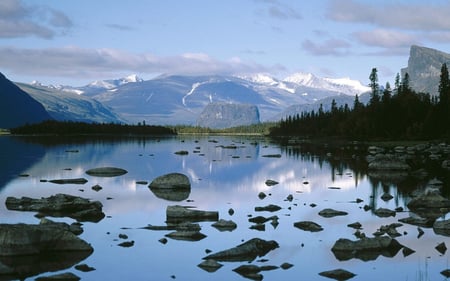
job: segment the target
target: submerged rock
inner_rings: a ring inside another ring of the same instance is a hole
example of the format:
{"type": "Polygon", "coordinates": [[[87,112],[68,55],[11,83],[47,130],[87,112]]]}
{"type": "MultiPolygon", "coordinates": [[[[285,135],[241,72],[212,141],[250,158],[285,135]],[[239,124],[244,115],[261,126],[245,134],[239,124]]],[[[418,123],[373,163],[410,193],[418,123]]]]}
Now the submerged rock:
{"type": "Polygon", "coordinates": [[[98,167],[100,168],[95,168],[87,170],[86,173],[87,174],[91,176],[102,177],[114,177],[123,175],[127,173],[129,173],[125,170],[120,168],[112,167],[98,167]]]}
{"type": "Polygon", "coordinates": [[[217,261],[253,261],[256,257],[260,257],[265,255],[269,252],[279,247],[278,243],[274,240],[268,241],[258,238],[254,238],[237,246],[232,248],[209,255],[202,259],[213,259],[217,261]]]}
{"type": "Polygon", "coordinates": [[[189,179],[186,175],[179,173],[169,173],[156,178],[150,183],[149,187],[152,192],[159,198],[171,201],[181,201],[185,200],[189,197],[191,189],[191,184],[189,179]]]}
{"type": "Polygon", "coordinates": [[[334,245],[331,249],[337,259],[341,261],[348,260],[355,258],[365,261],[374,260],[380,255],[387,257],[394,257],[403,246],[396,240],[392,238],[385,236],[380,237],[369,238],[365,238],[358,240],[354,241],[347,239],[342,238],[336,241],[334,245]]]}
{"type": "Polygon", "coordinates": [[[35,199],[27,197],[18,198],[12,197],[8,197],[5,204],[8,210],[25,211],[35,211],[40,213],[38,214],[42,216],[63,217],[69,217],[81,221],[85,221],[98,222],[106,216],[102,211],[102,204],[98,201],[94,201],[76,196],[64,194],[57,194],[47,198],[35,199]]]}

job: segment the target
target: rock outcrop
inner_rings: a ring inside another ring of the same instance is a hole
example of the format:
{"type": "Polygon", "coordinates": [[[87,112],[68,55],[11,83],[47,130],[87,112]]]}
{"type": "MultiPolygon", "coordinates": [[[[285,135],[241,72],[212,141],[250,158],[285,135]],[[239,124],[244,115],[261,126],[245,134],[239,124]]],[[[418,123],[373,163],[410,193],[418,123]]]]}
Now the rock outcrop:
{"type": "Polygon", "coordinates": [[[440,79],[441,69],[443,63],[447,63],[448,66],[450,62],[450,54],[433,49],[414,45],[410,49],[410,54],[407,67],[402,69],[401,72],[403,78],[406,72],[409,75],[410,85],[415,91],[420,92],[429,93],[433,95],[438,95],[438,87],[440,79]]]}
{"type": "Polygon", "coordinates": [[[98,201],[94,201],[76,196],[64,194],[57,194],[47,198],[35,199],[27,197],[16,198],[14,197],[8,197],[5,204],[8,210],[25,211],[37,211],[39,216],[68,217],[81,221],[98,222],[106,216],[102,211],[102,204],[98,201]]]}
{"type": "Polygon", "coordinates": [[[197,125],[202,127],[206,127],[219,129],[247,125],[256,124],[260,122],[259,116],[259,112],[257,106],[248,104],[222,103],[210,103],[205,107],[197,121],[197,125]]]}

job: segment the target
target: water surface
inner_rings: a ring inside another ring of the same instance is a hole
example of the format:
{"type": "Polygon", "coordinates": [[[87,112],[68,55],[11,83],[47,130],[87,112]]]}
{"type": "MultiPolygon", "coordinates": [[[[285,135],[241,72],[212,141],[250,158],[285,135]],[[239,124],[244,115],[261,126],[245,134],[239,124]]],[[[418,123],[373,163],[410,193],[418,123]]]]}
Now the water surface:
{"type": "MultiPolygon", "coordinates": [[[[402,235],[396,240],[417,252],[405,257],[401,251],[392,258],[381,256],[371,261],[352,260],[338,261],[330,249],[338,238],[355,239],[354,230],[346,225],[358,221],[363,225],[362,231],[371,237],[378,228],[408,216],[406,204],[409,199],[405,184],[411,190],[425,183],[409,179],[401,183],[383,183],[370,178],[349,162],[333,160],[333,155],[323,156],[305,152],[299,153],[263,138],[229,137],[200,137],[182,136],[166,138],[71,140],[56,142],[50,139],[25,139],[6,136],[0,138],[0,201],[4,202],[8,196],[41,198],[61,192],[101,201],[107,217],[97,223],[84,223],[84,232],[80,237],[93,245],[94,253],[82,262],[97,269],[90,272],[80,272],[72,267],[60,272],[72,272],[85,280],[247,280],[231,270],[245,263],[235,262],[223,262],[223,267],[212,274],[198,267],[207,250],[215,252],[229,248],[255,237],[277,241],[280,247],[255,260],[250,264],[279,266],[288,262],[294,267],[261,272],[266,280],[329,280],[317,274],[323,271],[342,268],[358,275],[351,280],[446,280],[439,272],[449,267],[448,255],[439,253],[434,247],[442,242],[450,245],[450,238],[434,234],[432,229],[424,228],[425,234],[418,239],[417,226],[403,224],[398,230],[402,235]],[[141,229],[149,225],[165,225],[167,205],[194,206],[200,210],[218,211],[220,219],[233,220],[239,226],[233,231],[221,232],[211,226],[212,222],[200,222],[205,239],[195,242],[168,239],[166,244],[159,242],[170,232],[141,229]],[[156,197],[145,184],[137,184],[138,180],[150,183],[155,177],[172,172],[183,173],[189,177],[192,187],[188,200],[180,202],[169,201],[156,197]],[[125,169],[129,172],[122,176],[109,178],[91,177],[85,173],[89,168],[112,166],[125,169]],[[277,227],[267,223],[264,231],[250,229],[249,216],[279,216],[277,227]],[[404,208],[404,212],[397,213],[395,217],[381,218],[362,208],[365,204],[374,208],[404,208]],[[323,231],[313,233],[294,228],[294,221],[312,220],[324,227],[323,231]],[[81,185],[57,185],[43,180],[86,177],[88,183],[81,185]],[[328,218],[320,217],[317,213],[326,207],[348,212],[346,216],[328,218]],[[276,212],[255,212],[254,207],[278,204],[282,209],[276,212]],[[119,242],[135,240],[134,246],[129,248],[118,247],[119,242]],[[379,198],[386,191],[395,197],[386,202],[379,198]],[[265,183],[267,179],[278,181],[277,185],[268,187],[265,183]],[[187,150],[189,155],[176,155],[179,150],[187,150]],[[99,184],[103,189],[99,191],[92,190],[92,186],[99,184]],[[261,191],[268,195],[263,200],[257,196],[261,191]],[[120,239],[118,234],[126,234],[128,239],[120,239]],[[293,196],[293,201],[285,200],[289,195],[293,196]],[[282,157],[264,157],[278,154],[282,157]],[[228,214],[231,207],[235,214],[228,214]],[[356,199],[363,199],[357,204],[356,199]]],[[[0,206],[0,223],[39,223],[32,212],[8,211],[3,202],[0,206]]],[[[74,222],[67,218],[50,218],[56,221],[74,222]]],[[[54,273],[43,273],[39,276],[46,276],[54,273]]]]}

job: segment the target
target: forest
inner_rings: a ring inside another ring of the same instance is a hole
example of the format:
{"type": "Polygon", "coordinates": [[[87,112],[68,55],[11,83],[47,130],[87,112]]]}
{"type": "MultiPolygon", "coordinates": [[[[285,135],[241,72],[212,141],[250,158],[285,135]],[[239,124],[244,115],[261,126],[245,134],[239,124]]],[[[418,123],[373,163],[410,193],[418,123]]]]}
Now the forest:
{"type": "Polygon", "coordinates": [[[28,135],[33,134],[66,135],[169,135],[176,134],[173,129],[161,126],[155,126],[143,124],[132,125],[111,123],[91,123],[67,121],[61,121],[49,120],[36,124],[29,124],[15,128],[14,128],[9,131],[13,134],[24,134],[28,135]]]}
{"type": "Polygon", "coordinates": [[[410,80],[407,72],[401,80],[399,74],[396,75],[394,88],[387,82],[384,88],[379,87],[377,69],[373,68],[369,76],[371,91],[370,102],[366,105],[360,102],[357,95],[352,106],[346,105],[338,107],[333,99],[330,112],[324,112],[321,105],[318,111],[304,112],[281,120],[279,124],[271,128],[270,135],[277,136],[324,137],[337,137],[367,140],[426,140],[450,137],[450,81],[447,65],[443,63],[441,70],[438,96],[432,96],[428,93],[415,92],[410,86],[410,80]]]}

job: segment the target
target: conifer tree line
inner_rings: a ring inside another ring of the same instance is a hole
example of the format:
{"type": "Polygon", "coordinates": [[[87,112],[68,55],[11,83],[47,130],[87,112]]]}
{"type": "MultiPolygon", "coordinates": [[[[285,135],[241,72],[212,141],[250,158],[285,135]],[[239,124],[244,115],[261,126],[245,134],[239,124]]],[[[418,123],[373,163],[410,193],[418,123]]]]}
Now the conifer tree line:
{"type": "Polygon", "coordinates": [[[409,74],[405,73],[401,79],[399,74],[396,75],[394,88],[387,82],[383,89],[379,86],[377,69],[373,68],[369,76],[371,90],[369,103],[365,105],[359,101],[358,95],[356,94],[352,109],[348,104],[338,107],[334,99],[331,105],[331,111],[325,113],[321,106],[317,111],[303,112],[293,116],[289,116],[284,119],[276,126],[272,128],[270,134],[276,136],[328,137],[334,136],[361,139],[425,139],[448,138],[450,134],[450,80],[447,65],[443,63],[441,70],[438,96],[432,96],[428,93],[415,92],[410,86],[409,74]]]}

